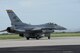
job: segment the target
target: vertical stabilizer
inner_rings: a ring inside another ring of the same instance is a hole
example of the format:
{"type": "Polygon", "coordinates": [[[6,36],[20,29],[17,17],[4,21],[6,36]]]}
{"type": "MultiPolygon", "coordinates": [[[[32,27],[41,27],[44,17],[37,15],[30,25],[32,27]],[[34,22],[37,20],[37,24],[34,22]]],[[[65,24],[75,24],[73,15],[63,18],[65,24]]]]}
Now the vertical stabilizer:
{"type": "Polygon", "coordinates": [[[14,25],[18,25],[22,23],[22,22],[15,13],[11,10],[6,10],[11,21],[11,24],[14,25]]]}

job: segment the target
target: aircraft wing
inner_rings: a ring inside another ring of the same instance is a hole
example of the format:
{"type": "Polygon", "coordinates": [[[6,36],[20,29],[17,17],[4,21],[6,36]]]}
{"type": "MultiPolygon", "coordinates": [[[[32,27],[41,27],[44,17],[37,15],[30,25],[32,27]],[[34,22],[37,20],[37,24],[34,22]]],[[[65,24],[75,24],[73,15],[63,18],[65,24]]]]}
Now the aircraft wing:
{"type": "Polygon", "coordinates": [[[33,28],[32,31],[42,30],[42,28],[38,28],[40,27],[36,28],[33,28]]]}
{"type": "Polygon", "coordinates": [[[24,32],[25,32],[25,30],[19,29],[15,29],[15,31],[24,32]]]}

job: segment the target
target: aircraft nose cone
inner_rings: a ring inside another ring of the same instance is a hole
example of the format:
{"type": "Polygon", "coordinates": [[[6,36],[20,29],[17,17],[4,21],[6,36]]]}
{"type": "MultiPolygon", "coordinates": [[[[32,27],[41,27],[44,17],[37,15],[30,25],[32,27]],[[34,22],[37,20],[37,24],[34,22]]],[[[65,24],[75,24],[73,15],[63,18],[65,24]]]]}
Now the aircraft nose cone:
{"type": "Polygon", "coordinates": [[[65,27],[59,26],[55,26],[55,30],[67,30],[65,27]]]}
{"type": "Polygon", "coordinates": [[[64,27],[62,27],[62,30],[68,30],[64,27]]]}

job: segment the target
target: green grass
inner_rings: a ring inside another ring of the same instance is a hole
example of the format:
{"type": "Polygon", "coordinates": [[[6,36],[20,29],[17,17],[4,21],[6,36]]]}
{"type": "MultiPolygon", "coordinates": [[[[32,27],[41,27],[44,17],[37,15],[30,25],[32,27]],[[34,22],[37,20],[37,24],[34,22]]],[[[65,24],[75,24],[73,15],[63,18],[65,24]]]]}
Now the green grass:
{"type": "Polygon", "coordinates": [[[53,37],[73,37],[80,36],[80,33],[54,33],[50,35],[53,37]]]}
{"type": "Polygon", "coordinates": [[[16,34],[11,34],[13,35],[0,35],[0,39],[20,39],[21,37],[20,36],[16,34]]]}
{"type": "MultiPolygon", "coordinates": [[[[76,37],[76,36],[80,37],[80,33],[53,33],[52,32],[51,37],[76,37]]],[[[21,39],[23,37],[21,37],[17,34],[14,34],[10,35],[0,35],[0,40],[9,39],[21,39]]]]}

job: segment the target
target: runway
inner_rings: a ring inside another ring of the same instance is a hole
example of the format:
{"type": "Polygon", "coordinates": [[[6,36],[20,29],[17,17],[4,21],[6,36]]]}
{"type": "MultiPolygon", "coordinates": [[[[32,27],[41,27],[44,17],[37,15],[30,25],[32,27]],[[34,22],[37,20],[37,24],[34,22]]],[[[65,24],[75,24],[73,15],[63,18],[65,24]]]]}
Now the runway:
{"type": "Polygon", "coordinates": [[[33,40],[35,39],[27,40],[23,39],[9,40],[0,40],[0,53],[2,52],[7,53],[12,53],[10,52],[14,53],[16,52],[17,53],[24,53],[22,52],[27,53],[25,52],[30,53],[54,53],[52,52],[57,53],[80,53],[79,48],[80,50],[80,37],[53,37],[55,38],[51,38],[51,40],[46,39],[48,38],[43,38],[39,40],[33,40]]]}
{"type": "Polygon", "coordinates": [[[18,47],[4,48],[0,48],[0,53],[80,53],[80,45],[66,45],[58,46],[60,45],[56,46],[40,46],[26,47],[18,47]]]}
{"type": "Polygon", "coordinates": [[[51,38],[49,41],[47,38],[43,38],[39,40],[31,39],[32,40],[21,39],[17,39],[11,40],[13,39],[7,40],[0,40],[0,48],[9,47],[18,47],[29,46],[27,47],[32,46],[48,46],[55,45],[53,46],[58,45],[80,45],[80,37],[53,37],[55,38],[51,38]]]}

